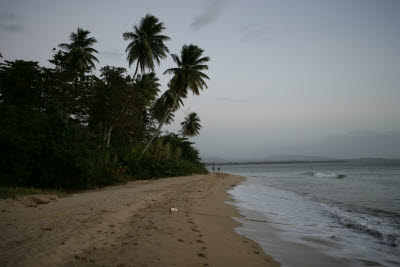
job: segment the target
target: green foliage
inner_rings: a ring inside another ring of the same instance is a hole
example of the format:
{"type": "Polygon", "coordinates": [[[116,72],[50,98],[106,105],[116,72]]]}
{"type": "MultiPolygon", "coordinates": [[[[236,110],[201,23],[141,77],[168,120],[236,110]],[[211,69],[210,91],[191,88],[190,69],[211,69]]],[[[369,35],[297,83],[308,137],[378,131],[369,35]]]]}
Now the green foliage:
{"type": "Polygon", "coordinates": [[[168,124],[172,123],[174,120],[174,116],[173,112],[179,109],[183,105],[183,101],[179,98],[176,105],[175,104],[175,108],[172,112],[168,112],[172,107],[174,103],[175,99],[173,92],[169,89],[164,92],[155,102],[150,111],[151,113],[152,118],[156,120],[160,123],[162,122],[164,118],[168,115],[166,119],[165,123],[168,124]]]}
{"type": "Polygon", "coordinates": [[[132,177],[139,179],[146,179],[156,177],[167,177],[185,175],[189,175],[195,173],[207,173],[205,165],[201,163],[198,150],[193,147],[193,143],[184,138],[180,137],[176,134],[172,133],[168,133],[154,141],[148,150],[140,160],[138,160],[137,156],[143,148],[143,144],[132,145],[129,149],[129,153],[125,153],[126,157],[121,157],[121,160],[125,162],[129,169],[132,177]]]}
{"type": "Polygon", "coordinates": [[[109,66],[102,67],[100,77],[90,74],[98,61],[94,54],[99,53],[92,46],[98,41],[90,35],[89,31],[78,28],[77,32],[70,35],[70,42],[58,45],[62,50],[53,49],[53,57],[50,61],[54,66],[50,68],[41,67],[37,62],[19,60],[0,63],[0,184],[5,195],[11,195],[18,191],[33,192],[37,189],[21,189],[11,190],[16,187],[31,188],[80,189],[122,183],[134,178],[143,179],[155,177],[166,177],[207,172],[204,165],[200,162],[199,153],[187,139],[176,134],[166,134],[161,137],[160,132],[165,116],[169,116],[168,123],[173,120],[173,112],[183,106],[182,98],[186,97],[188,88],[195,93],[206,86],[202,78],[208,78],[201,73],[208,58],[201,56],[203,51],[195,46],[184,47],[188,52],[181,55],[179,71],[167,70],[175,75],[163,96],[157,97],[160,91],[159,80],[154,72],[144,73],[145,70],[154,70],[154,65],[167,56],[168,48],[163,44],[170,38],[161,34],[165,28],[163,23],[153,16],[148,15],[130,32],[124,33],[124,38],[131,41],[127,48],[129,65],[137,61],[137,67],[133,77],[127,75],[127,69],[109,66]],[[156,137],[156,141],[150,147],[141,160],[138,159],[145,147],[150,135],[156,137]],[[142,74],[136,75],[139,66],[142,74]],[[182,70],[190,66],[190,72],[182,70]]]}
{"type": "Polygon", "coordinates": [[[166,177],[181,176],[195,174],[204,174],[208,173],[203,163],[194,163],[188,160],[180,159],[165,159],[161,160],[155,159],[143,159],[132,166],[135,170],[132,172],[132,176],[137,179],[145,179],[166,177]]]}
{"type": "Polygon", "coordinates": [[[119,68],[107,66],[101,69],[101,79],[98,79],[94,87],[94,94],[91,100],[91,106],[89,110],[89,126],[94,130],[101,133],[117,120],[126,115],[124,105],[129,102],[131,84],[132,82],[129,76],[126,76],[126,70],[123,68],[119,68]]]}
{"type": "Polygon", "coordinates": [[[164,73],[174,74],[169,84],[170,89],[168,90],[173,97],[173,103],[163,117],[157,130],[147,144],[142,152],[140,157],[144,154],[155,137],[159,135],[162,127],[165,123],[173,118],[172,113],[175,112],[179,105],[182,98],[186,98],[189,91],[191,91],[195,95],[199,95],[201,90],[208,88],[205,79],[209,79],[209,77],[201,71],[208,69],[208,65],[204,64],[210,60],[209,57],[204,57],[203,54],[204,50],[192,44],[188,46],[184,45],[182,48],[180,57],[176,54],[171,55],[178,67],[167,69],[164,73]]]}
{"type": "Polygon", "coordinates": [[[170,87],[178,97],[186,98],[189,90],[195,95],[199,95],[201,90],[207,88],[207,83],[206,85],[205,79],[209,79],[209,77],[201,71],[208,70],[208,65],[205,64],[211,59],[208,57],[204,57],[203,54],[204,50],[195,45],[192,44],[188,45],[183,45],[180,55],[174,54],[171,55],[173,59],[177,66],[176,68],[171,68],[166,70],[163,74],[173,74],[170,87]]]}
{"type": "Polygon", "coordinates": [[[149,14],[148,14],[140,21],[139,25],[133,26],[133,31],[123,33],[123,39],[132,41],[127,45],[126,51],[128,54],[127,58],[130,67],[137,60],[137,67],[135,73],[137,72],[137,68],[139,67],[143,73],[147,69],[154,72],[154,62],[160,63],[161,59],[166,58],[169,51],[163,42],[170,40],[170,38],[161,34],[162,31],[165,30],[164,24],[155,17],[149,14]]]}
{"type": "Polygon", "coordinates": [[[93,37],[89,37],[90,31],[81,29],[83,28],[78,28],[76,33],[72,32],[69,38],[71,42],[69,43],[63,43],[59,45],[59,47],[66,50],[67,60],[69,69],[74,70],[80,73],[86,72],[92,70],[90,69],[95,69],[94,61],[99,62],[97,58],[93,54],[98,52],[97,50],[91,47],[98,41],[93,37]]]}
{"type": "Polygon", "coordinates": [[[28,107],[34,109],[39,109],[43,107],[43,100],[41,97],[43,93],[43,83],[44,75],[42,69],[39,67],[37,62],[18,60],[13,62],[9,61],[5,63],[0,64],[0,99],[1,103],[23,107],[28,107]]]}
{"type": "Polygon", "coordinates": [[[200,119],[197,114],[198,113],[193,112],[188,114],[187,115],[182,123],[181,122],[182,129],[181,131],[183,136],[196,136],[198,135],[200,130],[202,127],[200,124],[200,119]]]}
{"type": "Polygon", "coordinates": [[[0,164],[0,185],[27,186],[32,186],[44,188],[82,188],[91,187],[96,184],[95,179],[100,173],[98,152],[92,138],[85,128],[70,124],[55,106],[44,113],[23,110],[7,105],[0,105],[0,124],[4,126],[0,132],[1,159],[0,164]]]}

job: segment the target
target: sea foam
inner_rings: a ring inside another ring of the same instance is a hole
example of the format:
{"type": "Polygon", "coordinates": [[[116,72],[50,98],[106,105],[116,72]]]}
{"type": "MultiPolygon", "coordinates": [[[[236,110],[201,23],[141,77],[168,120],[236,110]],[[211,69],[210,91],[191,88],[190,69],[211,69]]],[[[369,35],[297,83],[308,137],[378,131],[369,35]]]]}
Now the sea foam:
{"type": "Polygon", "coordinates": [[[343,178],[347,176],[343,174],[328,173],[316,172],[315,172],[307,172],[302,175],[305,175],[312,176],[320,178],[343,178]]]}

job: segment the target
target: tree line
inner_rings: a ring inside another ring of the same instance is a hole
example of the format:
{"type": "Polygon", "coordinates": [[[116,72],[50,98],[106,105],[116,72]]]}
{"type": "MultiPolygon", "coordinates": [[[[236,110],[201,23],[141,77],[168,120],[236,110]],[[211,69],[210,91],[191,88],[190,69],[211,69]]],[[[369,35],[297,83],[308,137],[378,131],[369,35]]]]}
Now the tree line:
{"type": "Polygon", "coordinates": [[[174,121],[174,113],[184,105],[184,101],[190,92],[198,96],[207,86],[206,82],[209,78],[204,72],[208,67],[209,57],[204,56],[204,50],[193,44],[183,45],[179,54],[171,54],[175,67],[165,70],[164,75],[171,75],[167,90],[161,95],[159,80],[154,71],[156,66],[170,54],[166,43],[171,38],[162,34],[166,27],[155,16],[148,14],[128,32],[122,34],[124,40],[128,42],[126,51],[129,67],[133,67],[132,75],[123,67],[107,66],[100,68],[100,75],[93,74],[99,53],[95,48],[97,41],[88,30],[80,28],[70,34],[68,42],[59,44],[49,61],[53,67],[40,66],[37,62],[21,60],[0,62],[0,144],[1,148],[0,171],[0,185],[31,186],[46,188],[86,188],[123,182],[133,178],[165,177],[207,172],[204,165],[200,162],[199,153],[187,138],[198,135],[201,127],[200,120],[196,113],[189,113],[181,124],[182,128],[179,133],[162,133],[162,127],[174,121]]]}

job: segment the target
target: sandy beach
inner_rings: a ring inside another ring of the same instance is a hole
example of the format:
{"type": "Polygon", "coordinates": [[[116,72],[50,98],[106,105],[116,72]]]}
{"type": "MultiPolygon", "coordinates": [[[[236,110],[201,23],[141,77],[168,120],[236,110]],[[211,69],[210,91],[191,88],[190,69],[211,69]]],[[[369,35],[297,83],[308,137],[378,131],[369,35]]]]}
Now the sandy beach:
{"type": "Polygon", "coordinates": [[[18,201],[0,200],[0,224],[2,235],[0,243],[0,266],[7,266],[132,266],[280,266],[270,256],[266,255],[256,243],[235,233],[233,229],[239,225],[232,217],[240,217],[234,207],[225,203],[229,198],[227,191],[241,181],[243,177],[227,174],[199,175],[133,182],[80,193],[57,199],[36,207],[27,207],[18,201]],[[170,207],[177,208],[177,212],[170,212],[170,207]]]}

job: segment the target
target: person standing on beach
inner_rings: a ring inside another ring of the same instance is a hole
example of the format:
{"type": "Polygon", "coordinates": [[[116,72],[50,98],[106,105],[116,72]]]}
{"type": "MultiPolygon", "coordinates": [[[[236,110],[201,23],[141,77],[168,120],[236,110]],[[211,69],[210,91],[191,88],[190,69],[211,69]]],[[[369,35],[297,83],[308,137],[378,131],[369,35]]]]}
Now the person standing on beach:
{"type": "Polygon", "coordinates": [[[220,167],[218,165],[218,172],[220,172],[220,167]]]}
{"type": "Polygon", "coordinates": [[[215,167],[213,165],[212,167],[212,171],[214,172],[215,171],[215,167]]]}

